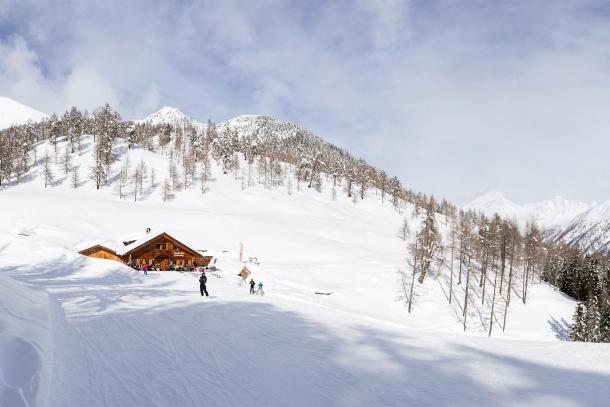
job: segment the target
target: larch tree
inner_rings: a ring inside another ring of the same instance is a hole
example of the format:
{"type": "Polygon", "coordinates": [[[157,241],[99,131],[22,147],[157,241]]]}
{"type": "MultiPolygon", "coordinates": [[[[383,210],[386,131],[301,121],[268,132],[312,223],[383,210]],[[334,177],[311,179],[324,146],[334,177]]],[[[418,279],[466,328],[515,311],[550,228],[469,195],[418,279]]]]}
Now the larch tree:
{"type": "Polygon", "coordinates": [[[54,175],[51,168],[51,159],[48,150],[45,150],[45,153],[43,159],[43,170],[44,184],[45,188],[46,188],[54,182],[54,175]]]}

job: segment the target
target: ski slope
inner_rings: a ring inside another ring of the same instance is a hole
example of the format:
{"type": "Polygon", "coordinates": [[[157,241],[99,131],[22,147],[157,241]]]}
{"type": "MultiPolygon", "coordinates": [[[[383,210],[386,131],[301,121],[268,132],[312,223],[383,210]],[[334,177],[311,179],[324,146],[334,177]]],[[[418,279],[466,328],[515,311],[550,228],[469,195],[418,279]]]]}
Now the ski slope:
{"type": "MultiPolygon", "coordinates": [[[[467,334],[463,334],[457,305],[445,301],[447,266],[438,268],[417,290],[412,314],[406,312],[400,273],[408,270],[406,243],[396,235],[403,216],[412,217],[410,206],[399,215],[388,202],[383,205],[371,190],[367,199],[355,203],[340,191],[334,201],[328,182],[318,191],[293,183],[290,195],[286,186],[268,189],[258,184],[243,189],[239,173],[223,175],[217,168],[204,194],[198,185],[177,193],[171,202],[162,202],[159,184],[146,186],[142,200],[120,200],[113,184],[99,191],[85,178],[91,163],[91,138],[73,163],[81,168],[82,185],[75,190],[55,165],[56,184],[44,190],[40,164],[25,177],[29,181],[0,189],[0,212],[11,216],[0,217],[0,375],[0,406],[342,406],[407,405],[606,406],[609,394],[610,352],[607,345],[562,342],[575,304],[543,284],[532,285],[528,305],[511,304],[507,330],[496,329],[490,339],[486,334],[485,306],[473,307],[467,334]],[[147,228],[168,232],[180,240],[218,256],[219,271],[208,278],[209,298],[200,298],[196,274],[158,271],[147,277],[116,262],[84,257],[76,252],[87,242],[117,240],[147,228]],[[236,276],[240,269],[239,241],[245,244],[246,257],[258,257],[259,265],[250,264],[255,281],[264,281],[266,296],[251,296],[236,276]]],[[[115,174],[128,154],[132,168],[143,158],[162,181],[167,171],[167,159],[163,156],[118,144],[115,174]]],[[[44,143],[38,147],[40,153],[53,148],[44,143]]]]}

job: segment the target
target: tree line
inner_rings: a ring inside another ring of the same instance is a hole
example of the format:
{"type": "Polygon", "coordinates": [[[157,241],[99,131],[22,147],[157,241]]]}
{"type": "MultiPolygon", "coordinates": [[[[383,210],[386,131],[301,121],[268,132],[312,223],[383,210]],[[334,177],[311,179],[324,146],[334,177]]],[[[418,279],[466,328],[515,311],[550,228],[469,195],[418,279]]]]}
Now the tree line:
{"type": "MultiPolygon", "coordinates": [[[[352,156],[347,150],[340,148],[293,124],[278,121],[270,117],[260,116],[253,118],[253,130],[245,135],[226,125],[209,120],[205,126],[199,126],[189,121],[178,123],[153,125],[149,123],[122,120],[119,114],[107,104],[89,113],[73,107],[60,116],[54,114],[44,120],[11,127],[0,131],[0,187],[10,181],[19,182],[32,166],[38,163],[36,144],[47,139],[51,145],[51,152],[43,152],[45,185],[52,185],[54,177],[49,165],[51,161],[62,164],[63,171],[71,177],[72,183],[77,188],[83,175],[92,180],[98,190],[108,184],[112,167],[117,159],[114,149],[117,139],[125,140],[129,149],[137,147],[168,155],[170,159],[169,177],[163,183],[164,189],[187,188],[196,179],[201,180],[203,192],[210,173],[210,161],[215,160],[226,174],[233,172],[236,178],[242,165],[242,183],[246,186],[255,182],[269,186],[279,186],[285,183],[290,193],[293,181],[287,177],[288,165],[296,180],[296,188],[320,188],[324,176],[332,181],[333,198],[342,190],[350,199],[364,199],[370,189],[380,196],[382,201],[389,200],[398,211],[407,203],[420,208],[430,204],[431,198],[421,193],[416,193],[403,186],[398,178],[372,166],[362,159],[352,156]],[[82,152],[84,135],[93,135],[95,164],[84,174],[75,166],[71,166],[71,154],[82,152]],[[58,151],[59,141],[67,141],[68,148],[64,151],[58,151]]],[[[142,184],[144,180],[153,178],[150,173],[144,175],[142,166],[138,164],[127,177],[124,170],[119,175],[120,183],[142,184]]],[[[455,212],[457,208],[444,199],[439,204],[432,198],[435,211],[443,213],[455,212]]]]}
{"type": "Polygon", "coordinates": [[[413,220],[404,219],[399,231],[400,237],[406,240],[411,228],[410,222],[416,223],[414,227],[416,231],[411,248],[411,258],[409,262],[411,282],[403,280],[409,312],[411,312],[417,284],[422,284],[430,272],[432,263],[438,268],[445,267],[449,272],[449,278],[444,281],[437,279],[448,301],[459,314],[464,330],[467,330],[468,317],[476,314],[491,335],[495,325],[506,330],[508,310],[514,297],[526,304],[528,296],[528,289],[537,279],[540,283],[544,263],[547,244],[540,229],[533,223],[528,224],[523,231],[512,221],[495,216],[490,218],[474,212],[460,210],[444,214],[435,212],[434,205],[423,206],[423,214],[413,213],[413,220]],[[444,237],[438,231],[438,223],[445,223],[447,232],[444,237]]]}
{"type": "Polygon", "coordinates": [[[600,254],[588,254],[578,248],[560,244],[548,245],[548,253],[545,260],[543,279],[560,291],[579,301],[574,314],[570,336],[573,341],[598,342],[610,342],[610,262],[607,256],[600,254]]]}

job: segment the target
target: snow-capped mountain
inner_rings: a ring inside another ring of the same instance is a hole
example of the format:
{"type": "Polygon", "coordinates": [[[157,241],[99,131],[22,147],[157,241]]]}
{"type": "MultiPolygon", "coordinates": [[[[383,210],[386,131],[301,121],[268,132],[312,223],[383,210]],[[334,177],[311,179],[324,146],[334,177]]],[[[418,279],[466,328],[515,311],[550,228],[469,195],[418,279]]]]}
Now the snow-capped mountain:
{"type": "Polygon", "coordinates": [[[522,207],[506,198],[501,191],[495,190],[491,190],[478,196],[463,206],[463,210],[471,210],[477,212],[479,212],[488,217],[492,217],[496,214],[504,218],[511,219],[521,216],[523,209],[522,207]]]}
{"type": "Polygon", "coordinates": [[[575,217],[562,228],[555,233],[553,237],[562,240],[571,245],[575,245],[590,252],[601,252],[610,253],[610,200],[592,207],[575,217]]]}
{"type": "MultiPolygon", "coordinates": [[[[216,124],[217,132],[220,134],[226,131],[235,132],[239,138],[250,137],[260,140],[267,140],[270,138],[276,138],[282,140],[297,137],[301,137],[311,142],[321,143],[323,140],[307,130],[295,124],[264,115],[241,115],[216,124]]],[[[139,123],[149,123],[154,125],[167,124],[183,126],[189,124],[201,130],[207,125],[204,122],[195,120],[184,113],[177,108],[168,106],[165,106],[156,112],[143,119],[133,121],[139,123]]]]}
{"type": "Polygon", "coordinates": [[[169,106],[165,106],[160,109],[154,113],[141,120],[134,120],[135,122],[144,123],[149,123],[153,125],[167,124],[176,125],[183,125],[187,123],[192,123],[197,125],[201,125],[201,124],[192,120],[192,118],[187,115],[177,108],[169,106]]]}
{"type": "Polygon", "coordinates": [[[519,205],[509,200],[500,191],[491,191],[479,196],[462,207],[463,209],[476,211],[488,216],[492,216],[497,213],[501,217],[514,220],[522,227],[529,221],[533,221],[547,233],[553,240],[561,240],[570,245],[577,246],[588,252],[601,252],[610,253],[610,201],[606,201],[599,204],[568,200],[558,197],[534,203],[519,205]]]}
{"type": "Polygon", "coordinates": [[[259,115],[241,115],[220,123],[217,126],[218,131],[221,132],[226,130],[235,131],[241,137],[255,137],[261,139],[265,139],[269,137],[277,137],[280,139],[286,139],[296,137],[301,137],[308,138],[312,141],[318,142],[322,142],[322,140],[309,131],[295,124],[277,119],[269,116],[259,115]]]}
{"type": "Polygon", "coordinates": [[[564,226],[577,216],[590,208],[594,205],[579,201],[567,200],[559,196],[543,201],[525,204],[518,204],[505,197],[501,191],[493,190],[482,194],[463,206],[463,210],[472,210],[483,214],[490,217],[497,213],[500,217],[515,220],[519,225],[523,226],[528,222],[534,222],[543,229],[553,229],[564,226]]]}
{"type": "Polygon", "coordinates": [[[10,98],[0,96],[0,130],[15,125],[25,124],[29,121],[38,121],[47,118],[48,115],[18,102],[10,98]]]}
{"type": "MultiPolygon", "coordinates": [[[[216,130],[218,134],[222,134],[228,131],[237,135],[238,138],[251,138],[258,141],[268,141],[272,139],[281,141],[285,141],[291,139],[298,139],[298,142],[306,144],[323,144],[331,146],[322,139],[308,130],[290,122],[280,120],[271,116],[259,115],[240,115],[222,122],[216,123],[216,130]]],[[[207,124],[193,119],[174,107],[165,106],[158,111],[141,120],[133,120],[137,123],[149,123],[154,125],[165,124],[179,125],[180,126],[191,125],[202,132],[207,124]]]]}
{"type": "Polygon", "coordinates": [[[534,221],[543,228],[548,229],[563,227],[573,219],[596,205],[595,203],[588,203],[572,200],[567,200],[557,195],[556,197],[546,200],[534,203],[522,205],[530,220],[534,221]]]}

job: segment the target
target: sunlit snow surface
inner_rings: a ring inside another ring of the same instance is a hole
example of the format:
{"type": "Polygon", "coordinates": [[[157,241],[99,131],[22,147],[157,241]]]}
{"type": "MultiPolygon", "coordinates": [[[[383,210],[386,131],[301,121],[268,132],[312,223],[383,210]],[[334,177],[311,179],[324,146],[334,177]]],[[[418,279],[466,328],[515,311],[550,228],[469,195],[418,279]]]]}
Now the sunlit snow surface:
{"type": "Polygon", "coordinates": [[[0,130],[10,127],[12,125],[19,125],[27,123],[29,121],[40,121],[48,116],[45,114],[22,104],[10,98],[0,96],[0,130]]]}

